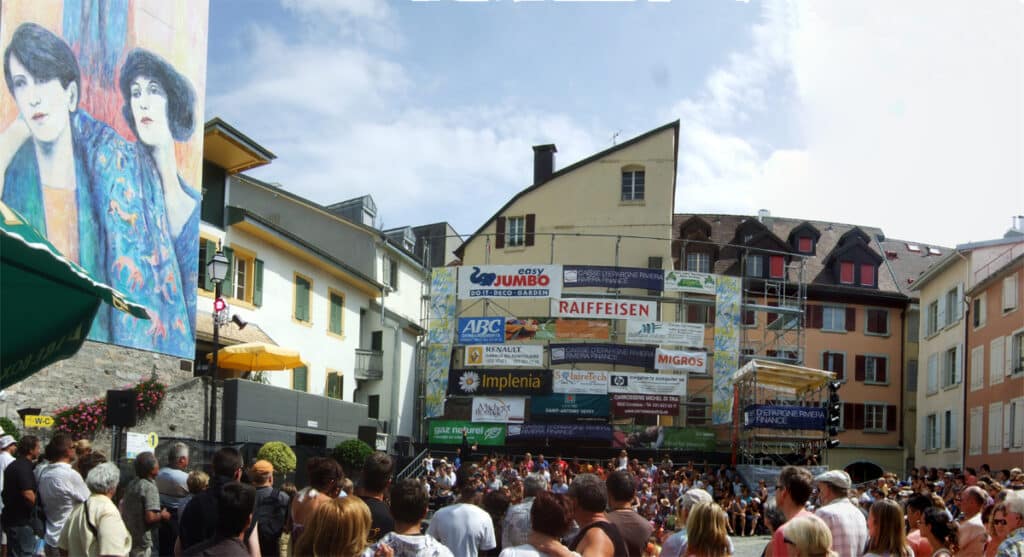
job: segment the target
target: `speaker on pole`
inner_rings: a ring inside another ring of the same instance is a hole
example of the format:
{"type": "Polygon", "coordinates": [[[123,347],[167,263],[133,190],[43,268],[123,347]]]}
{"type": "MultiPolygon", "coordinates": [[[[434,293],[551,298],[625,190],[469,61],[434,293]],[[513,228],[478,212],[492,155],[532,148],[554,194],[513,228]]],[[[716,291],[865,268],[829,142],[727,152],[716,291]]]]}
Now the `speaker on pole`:
{"type": "Polygon", "coordinates": [[[134,390],[107,390],[107,412],[105,425],[109,426],[128,427],[134,427],[137,422],[137,417],[136,394],[134,390]]]}

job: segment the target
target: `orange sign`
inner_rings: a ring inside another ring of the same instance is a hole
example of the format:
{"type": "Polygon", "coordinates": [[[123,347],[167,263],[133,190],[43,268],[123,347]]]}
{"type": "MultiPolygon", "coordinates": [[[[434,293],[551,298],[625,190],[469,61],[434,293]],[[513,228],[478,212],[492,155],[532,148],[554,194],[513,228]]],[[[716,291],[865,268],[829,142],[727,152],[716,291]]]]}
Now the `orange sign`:
{"type": "Polygon", "coordinates": [[[507,342],[530,340],[559,340],[566,339],[589,340],[606,340],[610,338],[610,322],[606,320],[549,318],[535,319],[528,318],[524,319],[508,318],[506,322],[505,337],[507,342]]]}

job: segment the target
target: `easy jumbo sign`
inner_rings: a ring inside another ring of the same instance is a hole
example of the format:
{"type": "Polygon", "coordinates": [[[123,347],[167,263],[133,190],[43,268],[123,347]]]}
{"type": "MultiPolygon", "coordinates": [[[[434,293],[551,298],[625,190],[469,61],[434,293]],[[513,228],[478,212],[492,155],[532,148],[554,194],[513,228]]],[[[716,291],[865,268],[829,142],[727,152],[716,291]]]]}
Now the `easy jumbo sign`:
{"type": "Polygon", "coordinates": [[[562,269],[560,265],[484,265],[459,267],[458,276],[458,299],[505,298],[560,298],[562,288],[561,273],[562,269]]]}
{"type": "Polygon", "coordinates": [[[626,344],[667,345],[689,347],[704,347],[705,325],[696,323],[665,322],[638,320],[628,320],[626,324],[626,344]]]}
{"type": "Polygon", "coordinates": [[[504,370],[482,369],[454,369],[449,372],[448,390],[449,394],[461,396],[550,394],[552,390],[552,373],[547,370],[504,370]]]}
{"type": "Polygon", "coordinates": [[[444,420],[430,420],[428,428],[428,441],[433,444],[460,444],[462,440],[462,430],[466,431],[468,441],[472,444],[478,444],[482,446],[500,446],[505,444],[506,438],[506,426],[502,424],[473,423],[466,421],[444,420]]]}
{"type": "Polygon", "coordinates": [[[609,372],[608,393],[613,394],[623,393],[628,394],[651,394],[672,395],[681,397],[686,395],[686,375],[665,375],[646,373],[625,373],[609,372]]]}
{"type": "Polygon", "coordinates": [[[468,366],[513,367],[529,367],[538,368],[543,366],[544,347],[540,345],[528,345],[524,344],[502,345],[478,345],[466,347],[464,363],[468,366]]]}
{"type": "Polygon", "coordinates": [[[506,317],[471,317],[458,319],[458,344],[502,344],[505,339],[506,317]]]}
{"type": "Polygon", "coordinates": [[[651,301],[618,299],[577,298],[551,300],[551,312],[553,316],[562,317],[595,318],[635,319],[653,319],[657,317],[657,302],[651,301]]]}
{"type": "Polygon", "coordinates": [[[696,352],[668,350],[657,348],[655,354],[655,369],[662,370],[669,370],[698,373],[703,374],[707,374],[707,353],[703,352],[696,352]]]}
{"type": "Polygon", "coordinates": [[[525,398],[519,397],[474,397],[472,403],[472,422],[521,423],[525,421],[525,398]]]}

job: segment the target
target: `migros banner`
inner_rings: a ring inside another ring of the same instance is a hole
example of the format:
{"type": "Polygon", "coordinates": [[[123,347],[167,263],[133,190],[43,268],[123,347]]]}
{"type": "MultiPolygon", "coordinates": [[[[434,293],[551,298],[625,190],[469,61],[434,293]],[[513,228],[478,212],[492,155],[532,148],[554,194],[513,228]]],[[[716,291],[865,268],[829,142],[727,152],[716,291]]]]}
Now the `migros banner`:
{"type": "Polygon", "coordinates": [[[682,351],[668,350],[657,348],[655,354],[655,369],[660,370],[668,370],[690,372],[703,374],[707,374],[707,353],[699,351],[682,351]]]}

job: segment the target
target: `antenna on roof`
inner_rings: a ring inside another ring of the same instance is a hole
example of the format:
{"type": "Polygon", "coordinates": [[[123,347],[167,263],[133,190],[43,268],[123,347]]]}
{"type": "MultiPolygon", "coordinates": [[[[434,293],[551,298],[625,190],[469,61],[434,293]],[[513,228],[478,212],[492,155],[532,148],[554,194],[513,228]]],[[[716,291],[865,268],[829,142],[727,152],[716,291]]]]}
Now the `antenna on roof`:
{"type": "Polygon", "coordinates": [[[617,144],[617,137],[621,134],[621,130],[620,130],[613,132],[612,138],[612,142],[613,146],[617,144]]]}

